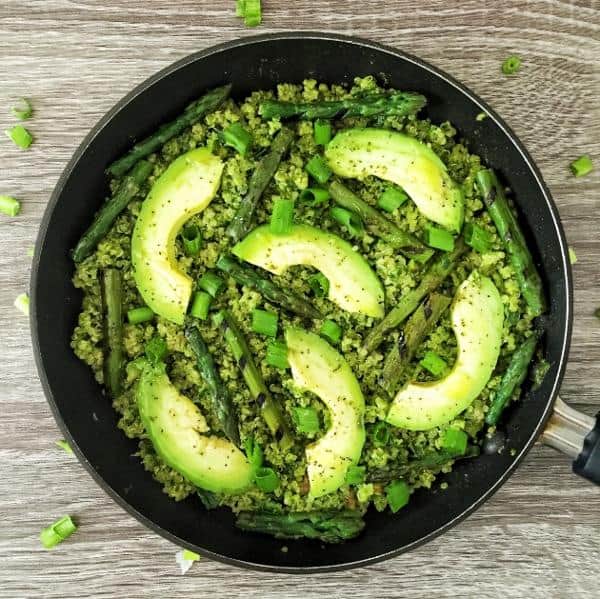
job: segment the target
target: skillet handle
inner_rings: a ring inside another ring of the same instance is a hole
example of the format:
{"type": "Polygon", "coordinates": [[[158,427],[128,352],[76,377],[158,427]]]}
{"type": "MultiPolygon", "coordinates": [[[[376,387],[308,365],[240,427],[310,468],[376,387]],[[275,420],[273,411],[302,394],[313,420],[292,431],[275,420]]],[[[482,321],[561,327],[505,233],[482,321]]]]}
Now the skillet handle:
{"type": "Polygon", "coordinates": [[[572,467],[574,472],[596,484],[600,485],[600,412],[595,418],[577,411],[565,404],[561,399],[557,398],[553,414],[541,438],[542,442],[568,455],[574,459],[572,467]]]}

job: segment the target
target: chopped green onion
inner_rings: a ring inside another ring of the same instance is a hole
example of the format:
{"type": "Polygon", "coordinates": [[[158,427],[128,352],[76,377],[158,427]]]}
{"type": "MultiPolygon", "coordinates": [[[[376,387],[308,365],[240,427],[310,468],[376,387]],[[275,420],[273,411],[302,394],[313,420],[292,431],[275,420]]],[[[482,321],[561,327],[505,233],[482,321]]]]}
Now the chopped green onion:
{"type": "Polygon", "coordinates": [[[208,271],[199,279],[198,283],[198,287],[199,287],[213,297],[216,297],[224,282],[222,278],[212,272],[208,271]]]}
{"type": "Polygon", "coordinates": [[[298,431],[302,433],[316,433],[320,427],[319,418],[315,409],[311,407],[293,407],[292,417],[298,431]]]}
{"type": "Polygon", "coordinates": [[[11,128],[6,130],[5,129],[5,133],[20,149],[25,149],[29,148],[33,140],[32,136],[26,128],[21,125],[16,125],[11,128]]]}
{"type": "Polygon", "coordinates": [[[330,121],[322,119],[317,119],[314,124],[314,139],[316,144],[324,146],[328,144],[331,139],[332,135],[332,129],[330,121]]]}
{"type": "Polygon", "coordinates": [[[48,549],[52,548],[63,541],[76,531],[77,527],[70,516],[64,516],[40,532],[40,540],[43,546],[48,549]]]}
{"type": "Polygon", "coordinates": [[[138,324],[152,320],[154,318],[155,314],[152,309],[146,306],[130,309],[127,313],[127,319],[130,324],[138,324]]]}
{"type": "Polygon", "coordinates": [[[273,207],[270,222],[270,230],[273,234],[280,235],[288,234],[291,230],[293,224],[294,210],[294,201],[280,198],[275,198],[273,202],[273,207]]]}
{"type": "Polygon", "coordinates": [[[476,121],[480,122],[484,120],[489,116],[487,113],[482,111],[477,114],[475,118],[476,120],[476,121]]]}
{"type": "Polygon", "coordinates": [[[396,513],[400,509],[408,503],[410,496],[410,489],[407,483],[401,480],[397,480],[388,485],[386,489],[388,504],[392,513],[396,513]]]}
{"type": "Polygon", "coordinates": [[[33,111],[31,103],[25,98],[21,98],[18,105],[12,107],[11,112],[14,117],[21,121],[29,119],[32,115],[33,111]]]}
{"type": "Polygon", "coordinates": [[[21,312],[25,315],[29,315],[29,296],[25,293],[20,293],[16,298],[14,302],[14,306],[21,312]]]}
{"type": "Polygon", "coordinates": [[[191,256],[197,255],[202,247],[203,241],[201,233],[197,225],[188,225],[183,227],[181,234],[183,244],[183,248],[186,255],[191,256]]]}
{"type": "Polygon", "coordinates": [[[578,261],[577,256],[574,250],[570,247],[568,247],[569,260],[571,265],[573,265],[578,261]]]}
{"type": "Polygon", "coordinates": [[[336,344],[339,342],[342,336],[342,330],[340,326],[335,322],[331,320],[325,320],[322,325],[320,329],[320,335],[330,341],[331,343],[336,344]]]}
{"type": "Polygon", "coordinates": [[[190,561],[196,561],[200,560],[200,555],[197,553],[187,549],[182,550],[182,555],[183,559],[190,561]]]}
{"type": "Polygon", "coordinates": [[[432,249],[427,249],[421,253],[413,256],[412,260],[421,264],[425,264],[434,254],[436,252],[432,249]]]}
{"type": "Polygon", "coordinates": [[[331,176],[332,172],[328,165],[322,157],[318,155],[316,155],[306,164],[305,169],[318,183],[322,184],[326,183],[331,176]]]}
{"type": "Polygon", "coordinates": [[[263,453],[261,448],[259,444],[255,441],[254,437],[248,437],[243,443],[244,451],[248,460],[252,467],[256,470],[262,466],[263,460],[263,453]]]}
{"type": "Polygon", "coordinates": [[[278,315],[279,314],[259,309],[255,309],[252,313],[252,330],[256,333],[271,337],[275,337],[277,333],[278,321],[278,315]]]}
{"type": "Polygon", "coordinates": [[[259,467],[256,472],[255,477],[255,481],[258,488],[264,492],[270,492],[274,491],[278,487],[280,483],[279,478],[273,469],[269,467],[259,467]]]}
{"type": "Polygon", "coordinates": [[[27,256],[31,258],[35,257],[34,256],[34,248],[33,246],[29,248],[28,248],[27,252],[27,256]]]}
{"type": "Polygon", "coordinates": [[[591,159],[589,155],[583,155],[578,158],[570,163],[570,168],[572,172],[575,177],[579,177],[584,176],[590,173],[593,169],[593,164],[591,159]]]}
{"type": "Polygon", "coordinates": [[[190,309],[190,315],[201,320],[205,320],[208,316],[209,309],[212,301],[212,296],[208,293],[202,291],[194,294],[190,309]]]}
{"type": "Polygon", "coordinates": [[[436,353],[431,351],[427,351],[422,359],[419,364],[434,376],[438,377],[442,375],[447,369],[447,365],[445,361],[436,353]]]}
{"type": "Polygon", "coordinates": [[[357,466],[353,465],[348,468],[346,474],[345,479],[345,483],[349,485],[355,485],[363,483],[365,479],[366,472],[366,468],[363,466],[357,466]]]}
{"type": "Polygon", "coordinates": [[[69,444],[66,440],[62,439],[55,442],[55,445],[59,447],[68,453],[73,454],[73,451],[69,444]]]}
{"type": "Polygon", "coordinates": [[[375,426],[373,430],[373,441],[374,445],[380,447],[385,446],[388,444],[390,437],[390,430],[388,426],[385,422],[379,421],[375,426]]]}
{"type": "Polygon", "coordinates": [[[299,197],[301,202],[305,202],[312,206],[317,206],[329,200],[331,195],[327,189],[317,188],[312,188],[307,188],[301,191],[299,197]]]}
{"type": "Polygon", "coordinates": [[[244,17],[245,25],[251,27],[257,26],[261,23],[262,17],[261,4],[261,0],[245,0],[244,5],[244,17]]]}
{"type": "Polygon", "coordinates": [[[333,219],[341,225],[345,227],[349,234],[354,237],[362,236],[364,232],[363,224],[359,216],[352,212],[338,206],[336,206],[330,209],[330,214],[333,219]]]}
{"type": "Polygon", "coordinates": [[[289,368],[289,363],[287,359],[287,347],[284,342],[278,341],[272,341],[267,346],[265,361],[269,365],[276,368],[283,369],[289,368]]]}
{"type": "Polygon", "coordinates": [[[145,346],[145,353],[150,362],[154,364],[158,364],[164,360],[168,353],[168,348],[166,343],[164,339],[158,336],[154,336],[145,346]]]}
{"type": "Polygon", "coordinates": [[[182,574],[186,574],[188,570],[192,567],[193,563],[199,560],[200,558],[199,554],[189,550],[185,549],[180,551],[176,555],[176,560],[180,567],[182,574]]]}
{"type": "Polygon", "coordinates": [[[245,0],[236,0],[236,15],[237,17],[241,17],[243,18],[245,14],[245,0]]]}
{"type": "Polygon", "coordinates": [[[408,196],[403,190],[393,187],[387,187],[385,191],[381,195],[378,200],[378,206],[385,211],[391,213],[402,205],[408,200],[408,196]]]}
{"type": "Polygon", "coordinates": [[[320,272],[313,275],[309,276],[308,283],[311,289],[316,297],[325,297],[328,295],[330,286],[329,280],[320,272]]]}
{"type": "Polygon", "coordinates": [[[427,227],[425,234],[425,243],[431,247],[445,251],[450,253],[454,248],[454,237],[446,230],[434,227],[427,227]]]}
{"type": "Polygon", "coordinates": [[[252,136],[243,126],[240,122],[233,123],[222,132],[222,136],[224,144],[233,148],[242,156],[246,154],[252,143],[252,136]]]}
{"type": "Polygon", "coordinates": [[[510,75],[514,74],[520,70],[521,66],[521,58],[515,55],[511,55],[503,61],[501,68],[502,72],[506,75],[510,75]]]}
{"type": "Polygon", "coordinates": [[[374,486],[371,482],[367,484],[361,484],[357,487],[356,494],[357,500],[361,503],[366,503],[371,497],[374,493],[374,486]]]}
{"type": "Polygon", "coordinates": [[[466,432],[460,429],[454,428],[448,428],[443,433],[441,441],[443,449],[457,455],[463,455],[466,451],[468,440],[468,436],[466,432]]]}
{"type": "Polygon", "coordinates": [[[0,212],[13,217],[18,215],[21,207],[20,202],[16,199],[10,196],[4,195],[0,195],[0,212]]]}
{"type": "Polygon", "coordinates": [[[476,251],[479,253],[485,253],[490,251],[492,239],[488,232],[480,226],[470,222],[465,225],[464,234],[465,242],[476,251]]]}

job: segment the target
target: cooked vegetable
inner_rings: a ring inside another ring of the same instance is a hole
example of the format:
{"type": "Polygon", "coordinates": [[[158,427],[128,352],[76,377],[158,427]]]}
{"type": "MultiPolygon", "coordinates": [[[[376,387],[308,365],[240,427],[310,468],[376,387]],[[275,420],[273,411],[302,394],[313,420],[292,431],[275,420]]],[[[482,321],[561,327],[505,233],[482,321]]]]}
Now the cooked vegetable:
{"type": "Polygon", "coordinates": [[[154,319],[155,315],[153,311],[149,307],[145,306],[138,307],[128,310],[127,315],[127,319],[130,324],[138,324],[149,321],[154,319]]]}
{"type": "Polygon", "coordinates": [[[575,177],[581,177],[586,175],[590,173],[593,169],[593,164],[591,159],[589,155],[583,155],[578,158],[570,163],[570,167],[571,171],[575,177]]]}
{"type": "Polygon", "coordinates": [[[322,184],[326,183],[332,173],[326,161],[322,157],[317,155],[310,159],[308,163],[306,164],[305,169],[313,179],[315,179],[318,183],[322,184]]]}
{"type": "Polygon", "coordinates": [[[0,212],[12,217],[17,216],[20,212],[21,206],[19,201],[14,198],[10,196],[4,195],[0,195],[0,212]]]}
{"type": "Polygon", "coordinates": [[[256,333],[271,337],[276,337],[278,324],[278,315],[275,313],[258,309],[252,311],[252,330],[256,333]]]}
{"type": "Polygon", "coordinates": [[[431,247],[447,252],[451,252],[454,248],[454,238],[448,231],[434,227],[427,227],[425,230],[425,242],[431,247]]]}
{"type": "Polygon", "coordinates": [[[21,98],[18,105],[11,107],[11,112],[14,117],[21,121],[29,119],[33,113],[33,109],[31,104],[27,98],[21,98]]]}
{"type": "Polygon", "coordinates": [[[521,58],[515,55],[511,55],[503,61],[501,68],[502,72],[507,75],[512,75],[519,71],[521,67],[521,58]]]}
{"type": "Polygon", "coordinates": [[[324,146],[331,140],[332,134],[332,129],[330,121],[322,119],[317,119],[314,124],[314,139],[316,144],[324,146]]]}
{"type": "Polygon", "coordinates": [[[190,315],[201,320],[205,320],[208,317],[209,309],[213,299],[211,295],[203,291],[195,293],[193,297],[191,304],[190,311],[190,315]]]}
{"type": "Polygon", "coordinates": [[[240,122],[233,123],[222,132],[222,137],[225,145],[233,148],[242,156],[246,155],[252,144],[252,136],[243,126],[240,122]]]}
{"type": "Polygon", "coordinates": [[[361,237],[364,233],[363,223],[358,215],[346,209],[337,206],[330,209],[330,214],[331,218],[345,228],[348,234],[352,237],[361,237]]]}
{"type": "MultiPolygon", "coordinates": [[[[144,349],[147,360],[153,365],[158,365],[162,363],[168,354],[168,348],[166,342],[162,337],[155,335],[146,344],[144,349]]],[[[142,368],[145,366],[142,363],[142,368]]]]}
{"type": "Polygon", "coordinates": [[[224,283],[223,279],[213,272],[209,271],[202,275],[198,282],[198,287],[209,294],[213,298],[217,296],[224,283]]]}
{"type": "Polygon", "coordinates": [[[273,469],[269,467],[259,467],[256,471],[254,479],[255,483],[260,490],[267,493],[270,493],[276,490],[279,486],[280,482],[279,478],[273,469]]]}
{"type": "Polygon", "coordinates": [[[389,441],[390,437],[390,430],[388,426],[385,422],[379,421],[375,426],[373,432],[373,441],[375,446],[383,447],[387,445],[389,441]]]}
{"type": "Polygon", "coordinates": [[[196,225],[187,225],[182,228],[181,236],[183,244],[184,251],[186,255],[191,256],[197,255],[202,247],[203,241],[201,233],[199,229],[196,225]]]}
{"type": "Polygon", "coordinates": [[[76,525],[73,521],[70,516],[67,515],[56,521],[48,527],[42,530],[40,534],[40,541],[45,548],[50,549],[63,541],[73,534],[77,529],[76,525]]]}
{"type": "Polygon", "coordinates": [[[244,15],[243,13],[245,25],[249,27],[254,27],[260,25],[262,18],[261,0],[244,0],[244,9],[243,7],[244,15]]]}
{"type": "Polygon", "coordinates": [[[291,230],[293,224],[294,212],[294,201],[280,198],[275,198],[273,204],[273,208],[271,216],[270,225],[271,232],[275,234],[288,234],[291,230]]]}
{"type": "Polygon", "coordinates": [[[337,344],[340,340],[342,336],[342,330],[340,326],[334,321],[328,319],[324,321],[321,327],[319,332],[321,336],[325,338],[333,344],[337,344]]]}
{"type": "Polygon", "coordinates": [[[489,251],[491,247],[491,238],[488,232],[478,225],[471,223],[466,223],[464,230],[464,238],[466,243],[476,251],[479,253],[485,253],[489,251]]]}
{"type": "Polygon", "coordinates": [[[442,449],[452,454],[461,455],[466,452],[468,441],[468,434],[464,431],[460,429],[450,427],[444,431],[441,441],[442,441],[442,449]]]}
{"type": "Polygon", "coordinates": [[[101,271],[102,303],[103,305],[105,350],[104,357],[104,382],[111,396],[115,398],[120,395],[122,388],[123,344],[123,321],[122,306],[123,300],[122,293],[122,276],[119,270],[112,268],[101,271]]]}
{"type": "Polygon", "coordinates": [[[439,355],[432,351],[428,351],[420,361],[420,365],[431,374],[435,377],[439,377],[446,371],[448,367],[446,363],[439,355]]]}
{"type": "Polygon", "coordinates": [[[350,466],[347,471],[345,480],[346,484],[351,485],[355,485],[363,483],[365,479],[366,471],[366,466],[350,466]]]}
{"type": "Polygon", "coordinates": [[[289,363],[287,359],[287,346],[282,341],[271,341],[267,346],[265,362],[271,366],[281,369],[285,369],[289,368],[289,363]]]}
{"type": "Polygon", "coordinates": [[[320,427],[319,418],[315,409],[311,407],[293,407],[292,417],[297,430],[302,433],[308,433],[306,434],[316,433],[320,427]]]}
{"type": "Polygon", "coordinates": [[[381,195],[378,200],[378,206],[385,211],[391,213],[393,212],[405,203],[408,199],[407,193],[395,187],[388,187],[381,195]]]}
{"type": "Polygon", "coordinates": [[[301,191],[299,197],[300,201],[310,204],[312,206],[317,206],[325,202],[330,199],[330,192],[326,189],[313,187],[311,188],[307,188],[301,191]]]}
{"type": "Polygon", "coordinates": [[[33,138],[31,134],[26,128],[21,125],[16,125],[4,131],[8,138],[12,140],[15,145],[22,149],[28,149],[31,145],[33,141],[33,138]]]}
{"type": "Polygon", "coordinates": [[[388,501],[388,505],[393,514],[395,513],[409,502],[410,496],[410,488],[406,482],[401,480],[398,480],[391,483],[386,489],[386,493],[388,501]]]}
{"type": "Polygon", "coordinates": [[[325,297],[328,295],[330,286],[329,281],[322,273],[317,273],[308,277],[308,283],[316,297],[325,297]]]}

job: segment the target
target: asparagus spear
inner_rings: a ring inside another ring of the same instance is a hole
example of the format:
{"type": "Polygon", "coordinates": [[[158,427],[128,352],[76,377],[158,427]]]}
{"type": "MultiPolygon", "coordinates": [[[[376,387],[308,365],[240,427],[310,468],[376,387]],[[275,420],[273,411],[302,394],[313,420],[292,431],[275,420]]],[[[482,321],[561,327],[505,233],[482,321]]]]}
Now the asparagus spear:
{"type": "Polygon", "coordinates": [[[258,163],[251,176],[247,193],[241,201],[236,213],[228,227],[227,232],[234,242],[239,241],[251,228],[257,204],[276,171],[285,153],[293,140],[294,134],[292,130],[284,127],[278,133],[272,142],[270,151],[258,163]]]}
{"type": "Polygon", "coordinates": [[[513,394],[516,388],[522,384],[527,374],[528,368],[532,360],[537,345],[541,335],[537,330],[519,346],[513,354],[501,381],[495,393],[489,410],[486,416],[486,423],[489,425],[496,425],[503,411],[513,394]]]}
{"type": "Polygon", "coordinates": [[[423,95],[413,92],[388,91],[388,92],[373,93],[357,97],[342,100],[300,103],[271,100],[263,101],[259,107],[259,114],[265,119],[297,117],[303,119],[315,119],[320,118],[329,119],[339,116],[343,118],[363,116],[368,117],[381,115],[386,116],[405,116],[417,113],[426,103],[426,99],[423,95]]]}
{"type": "Polygon", "coordinates": [[[243,530],[259,532],[272,535],[278,538],[288,539],[307,538],[316,539],[329,543],[339,543],[355,537],[361,532],[365,525],[360,512],[347,510],[343,511],[336,511],[322,510],[322,511],[287,513],[257,512],[240,512],[235,525],[243,530]]]}
{"type": "Polygon", "coordinates": [[[204,115],[214,110],[229,97],[232,86],[228,84],[211,90],[188,106],[183,113],[173,120],[161,126],[155,133],[135,144],[130,151],[107,168],[107,172],[116,177],[120,177],[129,170],[141,159],[152,153],[169,140],[197,121],[204,115]]]}
{"type": "Polygon", "coordinates": [[[120,271],[116,269],[104,269],[101,274],[101,289],[104,319],[104,337],[105,341],[104,364],[104,383],[110,394],[114,398],[120,394],[122,389],[122,374],[123,354],[122,331],[123,322],[122,305],[122,279],[120,271]]]}
{"type": "Polygon", "coordinates": [[[400,229],[392,222],[338,181],[333,181],[329,186],[329,192],[336,203],[349,210],[359,215],[362,220],[375,235],[386,241],[410,258],[431,251],[414,236],[400,229]]]}
{"type": "Polygon", "coordinates": [[[442,294],[432,293],[424,300],[410,317],[401,333],[398,343],[394,345],[386,358],[383,370],[382,386],[392,395],[405,368],[415,355],[417,349],[434,326],[451,302],[451,298],[442,294]]]}
{"type": "Polygon", "coordinates": [[[428,294],[438,288],[455,267],[459,258],[468,249],[462,238],[457,239],[453,252],[441,253],[431,265],[416,288],[405,294],[398,303],[372,330],[365,340],[365,349],[371,351],[377,348],[384,340],[386,333],[400,325],[418,306],[419,302],[428,294]]]}
{"type": "Polygon", "coordinates": [[[260,407],[262,415],[273,435],[281,434],[280,444],[284,447],[289,447],[292,443],[292,437],[281,407],[274,399],[267,388],[263,378],[254,361],[252,354],[245,338],[239,326],[231,314],[225,310],[221,310],[214,315],[214,321],[216,325],[222,327],[224,337],[236,361],[252,397],[256,400],[260,407]]]}
{"type": "Polygon", "coordinates": [[[508,203],[503,189],[498,180],[494,171],[490,169],[484,169],[477,172],[476,181],[482,195],[487,209],[495,225],[499,235],[510,258],[522,294],[525,301],[534,315],[538,316],[545,311],[546,305],[541,279],[529,251],[522,231],[508,203]]]}
{"type": "Polygon", "coordinates": [[[224,255],[219,258],[216,264],[217,268],[229,274],[238,283],[256,290],[267,299],[272,302],[279,305],[288,310],[306,318],[316,319],[322,317],[319,311],[313,307],[308,299],[289,291],[285,291],[266,278],[262,276],[255,270],[243,264],[241,264],[229,256],[224,255]]]}
{"type": "Polygon", "coordinates": [[[188,326],[185,330],[185,335],[192,349],[196,356],[198,369],[208,386],[211,394],[214,411],[228,439],[233,442],[236,446],[240,446],[240,439],[238,425],[238,420],[230,397],[217,371],[212,357],[198,329],[194,326],[188,326]]]}
{"type": "Polygon", "coordinates": [[[96,215],[92,223],[72,251],[72,259],[77,263],[82,261],[94,251],[100,241],[107,233],[118,216],[139,192],[141,187],[151,173],[153,168],[152,164],[144,160],[140,160],[128,175],[124,177],[114,196],[105,203],[96,215]]]}

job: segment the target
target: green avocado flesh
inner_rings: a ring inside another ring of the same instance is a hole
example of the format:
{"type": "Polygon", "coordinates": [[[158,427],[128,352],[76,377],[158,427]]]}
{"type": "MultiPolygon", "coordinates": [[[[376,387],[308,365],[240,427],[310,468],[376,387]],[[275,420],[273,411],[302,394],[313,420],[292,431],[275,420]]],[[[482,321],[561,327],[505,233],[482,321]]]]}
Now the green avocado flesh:
{"type": "Polygon", "coordinates": [[[178,324],[183,323],[192,291],[192,279],[178,268],[175,255],[175,239],[182,226],[189,218],[205,209],[217,193],[224,164],[206,148],[200,148],[185,153],[174,161],[154,184],[142,205],[133,233],[131,246],[133,272],[136,285],[146,304],[157,314],[178,324]]]}
{"type": "Polygon", "coordinates": [[[255,229],[233,248],[233,253],[240,258],[275,274],[282,274],[289,266],[300,265],[311,266],[321,271],[329,281],[329,299],[347,312],[360,313],[377,318],[384,316],[384,292],[382,284],[365,259],[347,242],[333,234],[308,225],[293,225],[290,232],[286,234],[273,234],[267,224],[255,229]]]}
{"type": "Polygon", "coordinates": [[[426,145],[416,139],[395,131],[365,128],[366,129],[350,129],[337,134],[324,151],[331,170],[339,176],[362,180],[371,175],[399,185],[407,192],[421,213],[427,218],[453,232],[460,232],[464,218],[464,202],[461,190],[448,174],[446,166],[436,154],[426,145]]]}
{"type": "Polygon", "coordinates": [[[136,390],[136,399],[141,419],[154,448],[164,462],[177,471],[197,487],[217,493],[231,494],[243,491],[251,485],[254,471],[244,454],[227,439],[208,434],[208,428],[205,418],[193,402],[178,392],[171,383],[166,373],[164,364],[155,366],[148,363],[144,368],[136,390]]]}
{"type": "Polygon", "coordinates": [[[473,272],[460,286],[455,297],[451,312],[452,327],[458,343],[458,354],[453,369],[442,379],[427,383],[411,383],[401,390],[394,399],[387,416],[387,421],[395,426],[416,431],[428,430],[449,422],[467,408],[482,391],[489,380],[496,365],[502,340],[504,310],[499,292],[490,279],[473,272]]]}
{"type": "Polygon", "coordinates": [[[288,361],[290,365],[294,382],[299,388],[313,393],[319,397],[329,409],[331,424],[324,436],[314,443],[306,447],[307,472],[310,484],[309,496],[315,497],[334,492],[344,483],[347,469],[358,462],[365,440],[365,431],[363,421],[365,405],[360,387],[351,369],[343,357],[325,341],[315,334],[296,328],[287,328],[285,334],[288,351],[288,361]]]}

